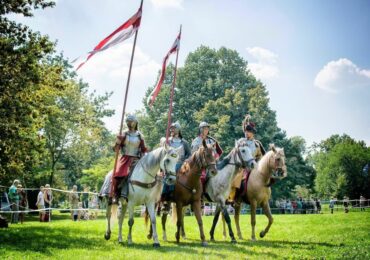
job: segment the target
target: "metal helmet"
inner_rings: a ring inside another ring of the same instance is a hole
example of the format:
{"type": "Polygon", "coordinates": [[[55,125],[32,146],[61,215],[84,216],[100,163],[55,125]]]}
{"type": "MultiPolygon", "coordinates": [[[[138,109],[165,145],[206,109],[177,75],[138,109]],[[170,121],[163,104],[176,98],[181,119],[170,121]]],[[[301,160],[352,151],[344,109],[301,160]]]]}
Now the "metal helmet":
{"type": "Polygon", "coordinates": [[[172,123],[170,127],[170,128],[174,128],[180,130],[181,130],[181,126],[179,122],[177,121],[173,123],[172,123]]]}
{"type": "Polygon", "coordinates": [[[210,126],[206,121],[205,123],[204,121],[199,124],[199,129],[200,129],[204,127],[210,127],[210,126]]]}
{"type": "Polygon", "coordinates": [[[136,122],[138,122],[136,116],[132,114],[128,115],[127,114],[126,121],[126,122],[131,121],[138,123],[136,122]]]}

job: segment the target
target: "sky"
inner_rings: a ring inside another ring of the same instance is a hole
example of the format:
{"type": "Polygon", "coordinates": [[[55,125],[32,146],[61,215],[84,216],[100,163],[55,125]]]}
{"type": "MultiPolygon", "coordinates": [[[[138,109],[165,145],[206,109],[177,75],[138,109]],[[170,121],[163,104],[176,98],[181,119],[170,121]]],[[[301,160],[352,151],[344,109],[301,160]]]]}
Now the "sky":
{"type": "MultiPolygon", "coordinates": [[[[309,145],[327,138],[334,134],[341,134],[345,133],[358,140],[363,140],[370,146],[370,0],[328,0],[324,1],[316,0],[307,1],[281,0],[271,1],[251,0],[144,0],[142,21],[138,36],[127,106],[127,111],[132,112],[143,107],[142,100],[147,88],[154,85],[163,59],[178,33],[180,24],[182,24],[182,37],[179,55],[179,67],[183,66],[187,55],[202,44],[216,49],[224,47],[237,50],[248,63],[248,67],[255,76],[265,84],[269,94],[271,108],[276,111],[278,124],[290,136],[302,136],[309,145]]],[[[55,7],[35,12],[35,17],[25,18],[14,14],[10,18],[29,25],[32,29],[48,35],[52,41],[57,41],[57,50],[71,60],[85,54],[136,12],[140,4],[140,0],[57,0],[55,7]]],[[[105,119],[106,126],[114,132],[118,133],[133,37],[120,45],[96,55],[78,71],[78,75],[100,94],[113,91],[109,108],[116,109],[115,117],[105,119]]],[[[170,61],[174,62],[174,54],[170,61]]]]}

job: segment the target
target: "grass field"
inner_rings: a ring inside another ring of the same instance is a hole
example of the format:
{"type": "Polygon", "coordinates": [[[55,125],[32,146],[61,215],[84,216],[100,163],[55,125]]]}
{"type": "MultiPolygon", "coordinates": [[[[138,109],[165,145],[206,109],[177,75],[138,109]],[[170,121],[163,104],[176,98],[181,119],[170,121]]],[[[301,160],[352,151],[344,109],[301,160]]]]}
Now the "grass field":
{"type": "MultiPolygon", "coordinates": [[[[274,215],[275,222],[266,237],[255,242],[250,242],[250,219],[249,215],[242,216],[241,222],[244,240],[239,240],[237,244],[232,244],[227,240],[223,240],[222,236],[221,225],[218,225],[215,238],[217,242],[212,243],[206,248],[201,247],[198,228],[194,217],[186,217],[185,222],[188,239],[177,245],[174,240],[175,225],[169,222],[167,228],[168,242],[161,241],[161,247],[157,249],[152,248],[152,241],[146,239],[146,231],[142,218],[135,218],[133,237],[135,245],[129,247],[127,243],[119,244],[117,240],[117,224],[113,228],[113,233],[110,241],[104,241],[105,220],[101,220],[73,222],[64,216],[54,216],[54,221],[50,223],[40,223],[36,221],[29,221],[23,224],[12,225],[9,229],[0,229],[0,259],[42,259],[46,258],[67,259],[177,259],[185,260],[190,259],[214,259],[218,258],[231,259],[269,259],[273,258],[316,259],[370,259],[370,211],[366,212],[351,212],[347,214],[339,212],[335,214],[299,215],[274,215]]],[[[261,231],[268,221],[260,214],[257,218],[257,232],[261,231]]],[[[203,217],[207,240],[211,225],[212,217],[203,217]]],[[[126,238],[128,229],[126,218],[124,228],[124,238],[126,238]]],[[[159,225],[159,236],[163,235],[159,225]]]]}

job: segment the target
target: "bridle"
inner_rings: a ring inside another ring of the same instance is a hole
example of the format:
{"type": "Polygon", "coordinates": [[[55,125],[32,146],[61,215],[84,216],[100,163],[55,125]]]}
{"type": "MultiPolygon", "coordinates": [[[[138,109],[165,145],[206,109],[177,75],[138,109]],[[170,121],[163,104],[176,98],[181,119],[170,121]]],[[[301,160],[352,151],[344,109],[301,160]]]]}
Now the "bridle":
{"type": "Polygon", "coordinates": [[[247,167],[247,163],[248,163],[254,160],[255,159],[251,159],[246,162],[247,161],[244,161],[240,150],[238,145],[238,147],[236,147],[236,152],[233,153],[233,155],[234,163],[230,163],[230,161],[228,164],[237,166],[239,168],[245,168],[247,167]],[[239,159],[240,163],[237,161],[237,157],[239,159]]]}
{"type": "MultiPolygon", "coordinates": [[[[201,153],[198,151],[195,152],[194,157],[196,163],[200,168],[204,168],[207,169],[211,166],[214,165],[215,167],[216,163],[217,162],[208,163],[205,156],[205,150],[203,150],[203,152],[201,153]]],[[[205,149],[207,148],[203,148],[205,149]]]]}

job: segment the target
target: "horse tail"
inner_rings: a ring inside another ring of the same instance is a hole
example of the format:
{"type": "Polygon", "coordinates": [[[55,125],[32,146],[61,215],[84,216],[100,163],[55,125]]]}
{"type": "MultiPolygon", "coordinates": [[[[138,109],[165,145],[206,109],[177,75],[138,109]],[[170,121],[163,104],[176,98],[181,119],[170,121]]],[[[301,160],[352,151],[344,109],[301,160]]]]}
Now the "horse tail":
{"type": "Polygon", "coordinates": [[[111,211],[112,223],[112,227],[114,224],[117,220],[118,205],[115,203],[111,205],[111,211]]]}
{"type": "Polygon", "coordinates": [[[172,213],[172,221],[175,225],[177,222],[177,217],[178,219],[176,205],[175,203],[171,203],[172,213]]]}
{"type": "Polygon", "coordinates": [[[144,214],[144,219],[145,227],[149,226],[148,225],[149,215],[147,207],[146,208],[144,214]]]}

